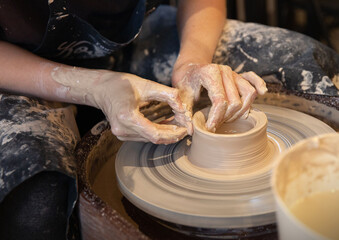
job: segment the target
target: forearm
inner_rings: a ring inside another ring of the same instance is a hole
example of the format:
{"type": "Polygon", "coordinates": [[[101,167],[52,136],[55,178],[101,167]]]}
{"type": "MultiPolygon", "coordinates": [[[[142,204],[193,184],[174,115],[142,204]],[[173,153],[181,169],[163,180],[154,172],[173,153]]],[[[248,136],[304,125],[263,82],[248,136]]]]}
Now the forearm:
{"type": "Polygon", "coordinates": [[[95,70],[68,66],[50,61],[39,57],[14,45],[0,41],[0,90],[27,95],[36,96],[49,100],[88,105],[101,109],[110,123],[112,132],[121,140],[126,141],[151,141],[157,144],[167,144],[176,142],[187,135],[187,128],[192,126],[186,116],[186,110],[182,104],[178,90],[167,86],[144,79],[132,74],[117,72],[106,70],[95,70]],[[140,113],[139,109],[142,104],[154,100],[167,102],[174,111],[177,125],[168,124],[164,125],[151,122],[140,113]]]}
{"type": "Polygon", "coordinates": [[[178,29],[180,37],[180,51],[172,73],[172,85],[178,89],[184,104],[192,116],[194,101],[198,101],[202,88],[205,88],[211,101],[211,107],[206,124],[206,128],[211,131],[215,131],[216,127],[225,121],[232,121],[240,117],[248,114],[249,109],[255,98],[257,93],[264,94],[267,90],[264,82],[260,77],[253,73],[244,74],[240,76],[229,67],[224,65],[212,64],[212,59],[226,20],[226,0],[180,0],[178,8],[178,29]]]}
{"type": "Polygon", "coordinates": [[[62,86],[51,79],[51,72],[53,68],[61,65],[39,57],[14,45],[4,42],[0,42],[0,88],[5,91],[17,93],[26,95],[37,96],[51,100],[63,100],[55,93],[62,92],[62,86]]]}
{"type": "Polygon", "coordinates": [[[193,62],[194,63],[211,63],[214,53],[225,23],[226,17],[226,11],[225,0],[213,0],[209,1],[203,0],[179,0],[177,20],[180,42],[180,53],[176,63],[176,65],[193,62]]]}
{"type": "Polygon", "coordinates": [[[96,81],[102,78],[103,74],[107,73],[119,75],[118,73],[102,70],[90,70],[82,68],[77,68],[47,60],[37,56],[14,45],[0,41],[0,89],[5,91],[24,95],[40,97],[48,100],[90,105],[97,107],[91,95],[96,81]]]}

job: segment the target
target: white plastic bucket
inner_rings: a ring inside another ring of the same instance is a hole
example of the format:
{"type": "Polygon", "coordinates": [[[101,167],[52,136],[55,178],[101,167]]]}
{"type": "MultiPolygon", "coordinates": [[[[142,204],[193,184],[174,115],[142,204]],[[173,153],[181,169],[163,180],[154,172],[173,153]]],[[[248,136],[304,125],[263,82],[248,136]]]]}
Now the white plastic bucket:
{"type": "MultiPolygon", "coordinates": [[[[296,202],[316,194],[322,193],[339,191],[339,133],[333,133],[331,134],[326,134],[304,140],[298,143],[288,150],[278,156],[273,172],[271,182],[276,203],[276,209],[279,237],[280,240],[287,240],[296,239],[300,240],[321,239],[339,239],[339,235],[329,236],[330,231],[323,233],[319,230],[309,227],[309,225],[301,221],[292,213],[291,208],[296,202]]],[[[323,203],[325,207],[327,203],[325,200],[323,203]]],[[[330,223],[331,219],[326,219],[330,223]]]]}

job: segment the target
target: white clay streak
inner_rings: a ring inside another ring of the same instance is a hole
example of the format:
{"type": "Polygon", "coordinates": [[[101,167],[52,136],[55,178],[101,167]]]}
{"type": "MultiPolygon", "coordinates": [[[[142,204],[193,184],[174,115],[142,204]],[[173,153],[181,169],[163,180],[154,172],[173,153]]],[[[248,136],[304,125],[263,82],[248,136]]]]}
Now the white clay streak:
{"type": "Polygon", "coordinates": [[[251,56],[247,53],[239,46],[238,45],[238,49],[250,60],[256,63],[258,62],[258,59],[251,56]]]}

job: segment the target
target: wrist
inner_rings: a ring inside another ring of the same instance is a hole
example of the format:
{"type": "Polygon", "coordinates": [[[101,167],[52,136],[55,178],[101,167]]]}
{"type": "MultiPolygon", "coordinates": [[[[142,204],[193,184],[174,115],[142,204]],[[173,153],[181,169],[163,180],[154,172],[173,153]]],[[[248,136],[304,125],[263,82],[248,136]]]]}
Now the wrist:
{"type": "Polygon", "coordinates": [[[63,98],[63,101],[91,106],[98,108],[100,108],[96,95],[100,94],[98,90],[99,87],[107,77],[103,78],[103,76],[108,74],[106,70],[91,70],[83,68],[72,67],[66,66],[61,66],[54,68],[51,72],[51,76],[54,81],[60,85],[56,90],[55,94],[60,98],[63,98]]]}
{"type": "Polygon", "coordinates": [[[174,66],[174,68],[179,68],[182,66],[188,65],[191,64],[210,64],[212,61],[212,57],[207,54],[194,54],[194,51],[187,52],[180,51],[180,52],[174,66]]]}
{"type": "Polygon", "coordinates": [[[180,80],[183,80],[185,76],[190,74],[196,67],[206,65],[211,63],[205,59],[201,58],[202,59],[196,58],[186,57],[188,58],[178,58],[173,68],[172,75],[172,85],[174,86],[178,86],[178,83],[182,81],[180,80]]]}
{"type": "Polygon", "coordinates": [[[190,49],[181,49],[178,56],[173,68],[173,72],[175,75],[175,73],[193,65],[202,65],[209,64],[212,62],[212,58],[211,54],[203,53],[203,51],[193,50],[192,46],[190,49]]]}

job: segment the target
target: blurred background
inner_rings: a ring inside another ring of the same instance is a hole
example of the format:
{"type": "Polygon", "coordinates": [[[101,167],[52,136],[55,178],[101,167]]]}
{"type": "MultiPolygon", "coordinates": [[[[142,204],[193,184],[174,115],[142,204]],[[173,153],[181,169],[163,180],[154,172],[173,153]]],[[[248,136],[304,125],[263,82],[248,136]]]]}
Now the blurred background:
{"type": "Polygon", "coordinates": [[[280,27],[296,31],[312,37],[318,40],[339,52],[339,0],[228,0],[228,18],[241,20],[247,22],[255,22],[267,25],[280,27]]]}
{"type": "MultiPolygon", "coordinates": [[[[228,18],[233,19],[237,19],[246,22],[255,22],[271,26],[275,26],[284,28],[299,32],[314,38],[335,50],[339,54],[339,0],[227,0],[227,4],[228,18]]],[[[169,0],[170,4],[175,4],[176,0],[169,0]]]]}

